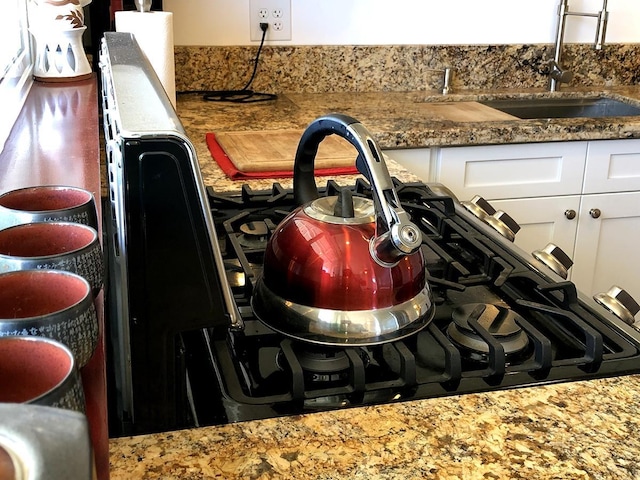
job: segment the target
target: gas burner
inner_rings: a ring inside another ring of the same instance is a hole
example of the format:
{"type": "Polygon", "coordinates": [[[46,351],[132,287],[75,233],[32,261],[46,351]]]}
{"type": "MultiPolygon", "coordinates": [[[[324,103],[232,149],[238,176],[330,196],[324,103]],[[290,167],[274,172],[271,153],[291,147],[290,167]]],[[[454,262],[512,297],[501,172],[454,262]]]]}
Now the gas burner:
{"type": "Polygon", "coordinates": [[[230,261],[225,263],[225,273],[230,287],[233,288],[244,287],[246,283],[246,277],[244,272],[242,268],[237,264],[240,262],[232,262],[230,261]]]}
{"type": "Polygon", "coordinates": [[[239,229],[240,233],[238,236],[238,241],[243,247],[251,249],[265,249],[268,239],[268,227],[264,221],[252,221],[240,225],[239,229]]]}
{"type": "MultiPolygon", "coordinates": [[[[337,348],[330,348],[319,346],[310,345],[293,342],[292,347],[298,362],[305,374],[305,379],[313,383],[338,382],[348,378],[351,361],[345,349],[337,348]]],[[[358,349],[358,354],[363,361],[365,365],[370,361],[365,350],[358,349]]]]}
{"type": "Polygon", "coordinates": [[[470,303],[456,308],[452,313],[452,322],[447,329],[447,336],[467,354],[471,360],[486,361],[490,352],[490,346],[478,330],[481,329],[502,345],[506,357],[511,357],[525,350],[529,342],[527,335],[517,322],[521,318],[519,314],[506,307],[481,303],[470,303]],[[480,328],[475,328],[472,324],[477,322],[480,328]]]}
{"type": "MultiPolygon", "coordinates": [[[[247,277],[250,276],[256,277],[261,271],[261,264],[248,261],[243,264],[243,263],[236,259],[231,259],[229,260],[225,260],[224,264],[225,268],[225,272],[229,286],[233,289],[246,286],[247,284],[247,277]]],[[[248,255],[246,256],[250,257],[253,255],[248,255]]]]}

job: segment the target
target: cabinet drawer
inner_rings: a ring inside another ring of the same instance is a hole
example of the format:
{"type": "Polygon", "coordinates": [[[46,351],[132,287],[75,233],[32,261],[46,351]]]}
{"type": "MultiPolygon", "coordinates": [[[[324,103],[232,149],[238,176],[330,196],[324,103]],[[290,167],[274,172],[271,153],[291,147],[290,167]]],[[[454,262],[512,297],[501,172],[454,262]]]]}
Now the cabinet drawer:
{"type": "Polygon", "coordinates": [[[640,190],[640,139],[626,139],[622,140],[591,141],[588,148],[585,175],[584,193],[602,193],[640,190]]]}
{"type": "Polygon", "coordinates": [[[559,142],[555,143],[519,144],[440,148],[434,157],[434,168],[437,180],[452,189],[460,199],[468,199],[476,195],[496,199],[580,194],[582,187],[588,142],[559,142]]]}

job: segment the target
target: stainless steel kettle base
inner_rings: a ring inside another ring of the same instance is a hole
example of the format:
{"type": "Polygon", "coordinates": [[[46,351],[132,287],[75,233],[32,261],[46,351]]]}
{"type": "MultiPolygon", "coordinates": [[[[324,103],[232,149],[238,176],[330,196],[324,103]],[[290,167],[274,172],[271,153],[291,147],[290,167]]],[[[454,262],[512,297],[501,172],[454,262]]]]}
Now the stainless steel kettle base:
{"type": "Polygon", "coordinates": [[[401,339],[414,334],[428,325],[434,317],[435,309],[428,285],[409,301],[387,308],[367,310],[343,311],[312,307],[291,302],[275,294],[259,278],[251,301],[254,312],[258,319],[270,328],[280,333],[301,341],[331,346],[363,346],[380,344],[401,339]]]}

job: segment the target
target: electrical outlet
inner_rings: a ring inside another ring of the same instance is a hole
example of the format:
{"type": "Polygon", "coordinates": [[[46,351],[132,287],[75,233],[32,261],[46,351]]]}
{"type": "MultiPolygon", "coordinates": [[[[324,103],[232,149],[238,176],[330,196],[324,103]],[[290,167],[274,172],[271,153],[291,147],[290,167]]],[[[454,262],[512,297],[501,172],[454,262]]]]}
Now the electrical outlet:
{"type": "Polygon", "coordinates": [[[251,41],[261,41],[263,32],[260,28],[260,23],[267,23],[268,27],[264,41],[278,41],[291,40],[291,0],[250,0],[250,37],[251,41]]]}

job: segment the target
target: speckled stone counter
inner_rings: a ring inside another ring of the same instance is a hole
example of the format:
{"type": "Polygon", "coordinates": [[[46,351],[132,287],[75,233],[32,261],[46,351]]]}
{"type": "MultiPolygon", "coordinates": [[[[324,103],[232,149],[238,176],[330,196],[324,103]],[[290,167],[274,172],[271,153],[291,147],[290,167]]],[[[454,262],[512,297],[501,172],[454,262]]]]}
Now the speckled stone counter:
{"type": "Polygon", "coordinates": [[[333,412],[265,420],[111,440],[111,480],[154,479],[203,479],[214,478],[237,479],[479,479],[494,478],[553,479],[640,479],[640,435],[640,376],[619,378],[408,402],[382,406],[356,408],[333,412]]]}
{"type": "MultiPolygon", "coordinates": [[[[640,86],[603,88],[572,88],[551,94],[541,89],[479,90],[467,90],[462,93],[444,96],[435,91],[420,92],[338,93],[301,93],[283,94],[274,102],[239,104],[206,102],[197,94],[179,95],[177,105],[177,111],[189,137],[195,146],[205,182],[219,190],[237,190],[243,182],[230,180],[212,159],[205,142],[206,132],[257,130],[302,129],[317,117],[333,112],[344,113],[357,119],[369,129],[383,149],[414,148],[467,145],[631,138],[640,138],[640,117],[547,119],[455,122],[434,115],[433,110],[425,108],[427,102],[473,101],[496,98],[523,97],[564,97],[607,96],[640,105],[640,86]]],[[[409,174],[393,162],[389,166],[391,174],[405,178],[409,174]]],[[[274,180],[253,180],[246,183],[255,188],[267,188],[274,180]]],[[[286,186],[290,185],[290,179],[276,179],[286,186]]],[[[319,184],[327,179],[318,178],[319,184]]]]}
{"type": "MultiPolygon", "coordinates": [[[[530,478],[545,479],[640,479],[640,375],[416,401],[265,420],[116,439],[111,440],[111,480],[154,479],[421,479],[530,478]]],[[[624,138],[640,138],[640,118],[606,119],[523,120],[456,124],[421,115],[421,100],[449,101],[495,95],[547,94],[540,91],[473,92],[441,98],[436,92],[297,94],[282,95],[277,102],[240,105],[203,102],[198,95],[179,95],[177,111],[197,152],[204,181],[219,191],[238,190],[244,182],[257,189],[269,187],[274,180],[290,187],[291,179],[231,181],[210,157],[205,141],[206,132],[303,128],[316,117],[335,110],[356,117],[374,134],[384,149],[492,143],[624,138]]],[[[607,92],[640,100],[640,87],[618,87],[607,92]]],[[[391,174],[405,180],[414,178],[393,161],[389,166],[391,174]]],[[[565,91],[561,95],[584,95],[584,91],[565,91]]],[[[350,183],[354,177],[340,177],[338,183],[350,183]]]]}
{"type": "MultiPolygon", "coordinates": [[[[548,62],[554,55],[555,46],[550,44],[452,45],[418,45],[266,45],[261,49],[259,67],[251,85],[253,90],[277,93],[289,92],[304,93],[339,92],[420,91],[443,88],[443,68],[453,68],[450,83],[453,89],[544,88],[548,80],[548,62]]],[[[237,89],[246,84],[251,75],[258,50],[256,46],[175,46],[177,91],[237,89]]],[[[622,44],[608,43],[602,50],[595,50],[591,44],[564,43],[562,55],[562,66],[575,74],[570,85],[585,87],[601,85],[612,86],[639,84],[640,44],[622,44]]]]}

